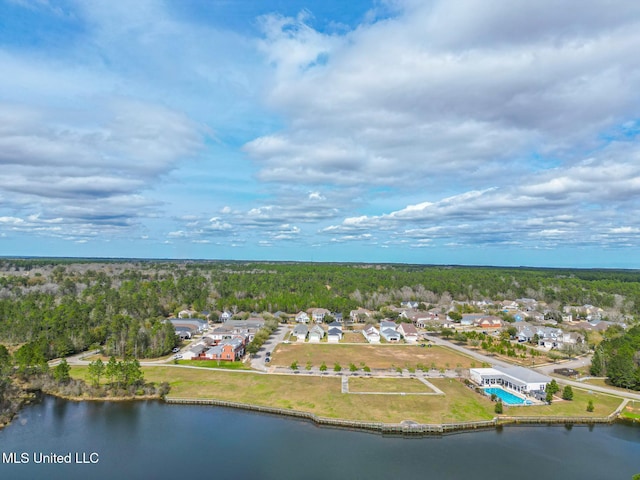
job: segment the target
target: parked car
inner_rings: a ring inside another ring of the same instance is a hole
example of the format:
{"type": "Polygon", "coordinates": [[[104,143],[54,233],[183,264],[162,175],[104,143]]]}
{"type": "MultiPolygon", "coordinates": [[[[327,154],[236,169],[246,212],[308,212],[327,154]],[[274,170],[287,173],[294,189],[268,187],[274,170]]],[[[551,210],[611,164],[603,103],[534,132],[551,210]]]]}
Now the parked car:
{"type": "Polygon", "coordinates": [[[181,359],[184,357],[180,354],[177,354],[173,356],[175,357],[173,358],[177,359],[181,359]]]}
{"type": "Polygon", "coordinates": [[[271,353],[272,352],[266,352],[266,357],[270,357],[271,353]]]}
{"type": "Polygon", "coordinates": [[[265,360],[265,363],[269,363],[271,360],[268,356],[265,360]]]}
{"type": "Polygon", "coordinates": [[[178,353],[180,350],[180,348],[178,347],[176,347],[172,349],[173,354],[174,353],[178,353]]]}

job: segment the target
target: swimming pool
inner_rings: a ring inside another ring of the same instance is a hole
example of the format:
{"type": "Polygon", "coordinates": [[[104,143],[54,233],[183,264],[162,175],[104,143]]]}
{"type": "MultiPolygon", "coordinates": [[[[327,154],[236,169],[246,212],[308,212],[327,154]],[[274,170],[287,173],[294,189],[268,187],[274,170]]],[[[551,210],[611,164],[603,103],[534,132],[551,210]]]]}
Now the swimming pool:
{"type": "Polygon", "coordinates": [[[490,396],[494,393],[505,405],[530,405],[533,403],[528,400],[525,400],[501,388],[488,388],[484,390],[487,395],[490,396]]]}

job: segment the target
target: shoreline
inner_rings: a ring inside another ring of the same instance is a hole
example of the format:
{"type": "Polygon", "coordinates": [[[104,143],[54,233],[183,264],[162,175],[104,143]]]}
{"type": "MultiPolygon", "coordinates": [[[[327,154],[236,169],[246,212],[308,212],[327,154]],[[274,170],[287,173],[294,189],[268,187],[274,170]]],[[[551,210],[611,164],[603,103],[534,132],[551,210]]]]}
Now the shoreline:
{"type": "Polygon", "coordinates": [[[540,416],[523,417],[504,415],[500,415],[488,420],[435,424],[423,424],[408,420],[397,423],[371,422],[319,416],[313,413],[292,409],[285,409],[254,404],[221,400],[173,397],[164,397],[156,395],[95,397],[91,396],[71,396],[40,390],[30,390],[31,398],[25,398],[18,409],[6,423],[0,423],[0,429],[10,425],[20,409],[39,400],[40,396],[47,395],[73,402],[119,402],[158,401],[172,405],[198,405],[223,407],[259,413],[299,419],[311,422],[318,427],[354,430],[377,434],[412,437],[423,437],[444,435],[477,430],[498,429],[511,425],[526,426],[564,426],[624,423],[636,427],[640,422],[627,419],[620,415],[626,404],[626,400],[607,417],[562,417],[540,416]]]}
{"type": "Polygon", "coordinates": [[[625,402],[608,417],[517,417],[505,415],[497,416],[490,420],[439,424],[422,424],[408,420],[398,423],[368,422],[318,416],[314,413],[291,409],[285,409],[238,402],[234,402],[212,399],[194,399],[174,397],[166,397],[162,400],[167,404],[184,405],[204,405],[238,409],[242,410],[300,419],[310,421],[319,427],[346,429],[386,435],[411,436],[425,437],[457,433],[474,430],[485,430],[491,428],[500,428],[511,425],[530,426],[544,425],[551,426],[611,424],[624,420],[620,417],[620,413],[624,407],[625,402]]]}

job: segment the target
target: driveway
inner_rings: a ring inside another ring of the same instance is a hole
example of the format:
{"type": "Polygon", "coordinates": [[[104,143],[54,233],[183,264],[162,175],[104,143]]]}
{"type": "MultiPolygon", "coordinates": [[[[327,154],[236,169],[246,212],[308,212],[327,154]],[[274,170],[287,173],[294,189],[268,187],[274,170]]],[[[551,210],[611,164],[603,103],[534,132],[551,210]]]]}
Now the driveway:
{"type": "Polygon", "coordinates": [[[289,326],[285,325],[279,325],[275,331],[262,346],[257,354],[254,355],[251,359],[251,368],[262,371],[266,371],[268,364],[264,362],[268,356],[267,354],[271,355],[278,344],[284,341],[284,337],[289,331],[289,326]]]}

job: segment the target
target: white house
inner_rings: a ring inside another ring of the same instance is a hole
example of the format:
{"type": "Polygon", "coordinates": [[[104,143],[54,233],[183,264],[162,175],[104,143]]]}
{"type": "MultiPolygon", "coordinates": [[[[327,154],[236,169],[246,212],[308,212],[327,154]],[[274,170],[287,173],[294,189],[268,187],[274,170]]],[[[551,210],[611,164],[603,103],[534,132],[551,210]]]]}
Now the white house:
{"type": "Polygon", "coordinates": [[[362,333],[369,343],[380,343],[380,334],[378,330],[372,325],[368,325],[363,328],[362,333]]]}
{"type": "Polygon", "coordinates": [[[331,312],[329,310],[322,308],[316,308],[311,311],[312,316],[312,319],[317,323],[322,323],[324,320],[325,316],[330,315],[331,312]]]}
{"type": "Polygon", "coordinates": [[[504,387],[518,392],[527,393],[538,391],[544,391],[547,385],[552,378],[532,370],[521,367],[504,367],[496,366],[492,368],[478,368],[470,369],[470,373],[471,379],[481,386],[490,386],[494,385],[504,387]]]}
{"type": "Polygon", "coordinates": [[[309,315],[305,312],[304,311],[300,311],[296,316],[295,318],[297,323],[308,323],[310,319],[309,320],[309,315]]]}
{"type": "Polygon", "coordinates": [[[320,326],[318,325],[314,325],[309,331],[309,342],[312,343],[316,343],[320,342],[323,337],[324,337],[325,333],[324,329],[320,326]]]}
{"type": "Polygon", "coordinates": [[[383,328],[385,329],[381,329],[380,333],[381,337],[385,339],[388,342],[399,342],[401,338],[401,336],[395,329],[387,328],[383,328]]]}
{"type": "Polygon", "coordinates": [[[309,330],[307,325],[303,324],[300,324],[295,326],[292,333],[293,336],[296,336],[298,342],[304,342],[307,336],[309,330]]]}
{"type": "Polygon", "coordinates": [[[415,343],[419,340],[419,335],[418,331],[415,326],[411,323],[401,323],[398,327],[398,331],[403,337],[407,343],[415,343]]]}
{"type": "Polygon", "coordinates": [[[327,339],[328,343],[339,343],[339,342],[342,338],[343,334],[342,330],[339,328],[334,328],[329,328],[327,335],[327,339]]]}

